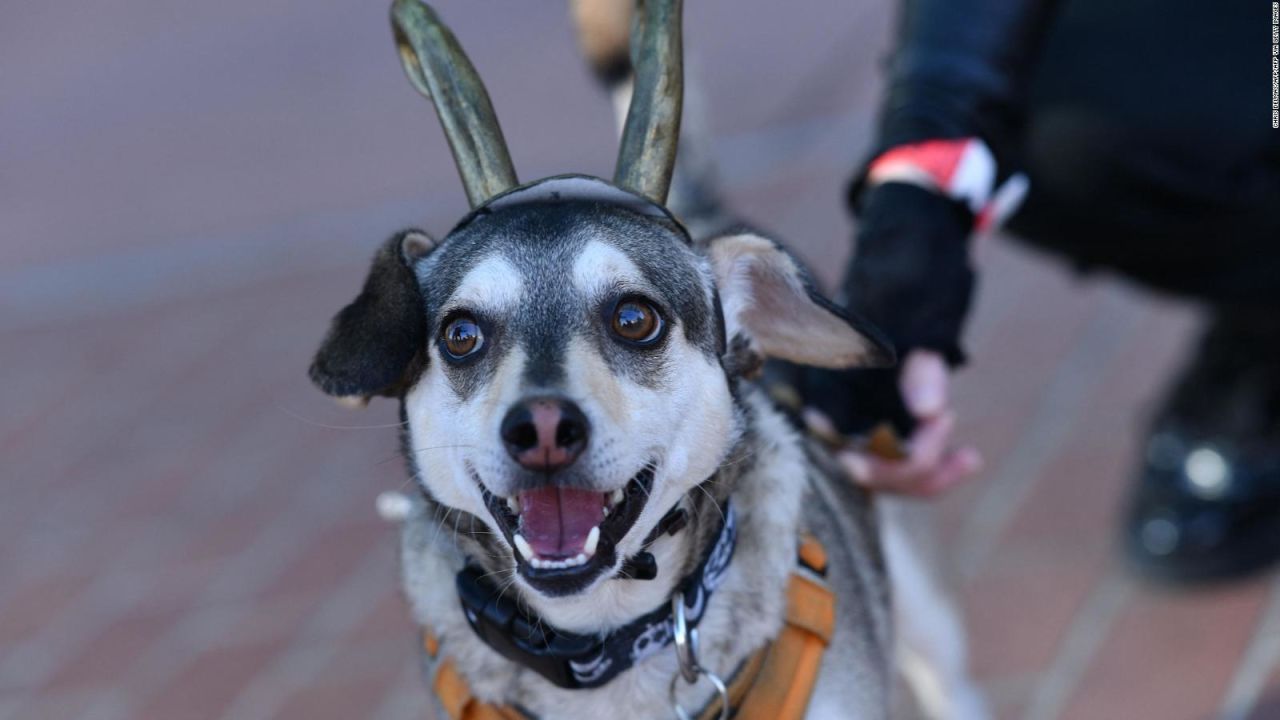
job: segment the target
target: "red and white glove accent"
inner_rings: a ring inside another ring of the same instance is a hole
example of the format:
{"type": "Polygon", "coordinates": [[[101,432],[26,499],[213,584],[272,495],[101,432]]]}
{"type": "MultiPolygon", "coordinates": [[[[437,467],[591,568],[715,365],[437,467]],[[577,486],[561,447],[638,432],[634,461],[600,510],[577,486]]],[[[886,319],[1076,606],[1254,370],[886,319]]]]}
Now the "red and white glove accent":
{"type": "Polygon", "coordinates": [[[870,165],[867,177],[869,186],[891,181],[916,185],[963,203],[974,213],[976,232],[987,232],[996,229],[1016,211],[1026,194],[1029,184],[1025,174],[1016,173],[996,187],[997,166],[993,154],[979,137],[947,140],[934,140],[897,146],[880,155],[870,165]]]}

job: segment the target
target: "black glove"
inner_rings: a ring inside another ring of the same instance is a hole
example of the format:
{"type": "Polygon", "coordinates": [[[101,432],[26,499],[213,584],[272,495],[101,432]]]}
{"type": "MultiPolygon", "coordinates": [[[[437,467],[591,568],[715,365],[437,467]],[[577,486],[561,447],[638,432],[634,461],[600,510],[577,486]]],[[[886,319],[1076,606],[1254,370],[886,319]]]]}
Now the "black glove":
{"type": "MultiPolygon", "coordinates": [[[[938,351],[953,368],[966,360],[959,339],[975,287],[975,276],[970,263],[968,240],[974,216],[960,203],[914,185],[888,182],[865,191],[860,206],[860,225],[854,258],[844,281],[842,298],[849,308],[883,329],[894,343],[900,360],[911,350],[923,348],[938,351]]],[[[887,419],[903,437],[914,429],[914,419],[903,403],[898,387],[899,368],[837,371],[815,369],[807,372],[802,392],[807,403],[825,412],[843,433],[862,433],[887,419]]]]}

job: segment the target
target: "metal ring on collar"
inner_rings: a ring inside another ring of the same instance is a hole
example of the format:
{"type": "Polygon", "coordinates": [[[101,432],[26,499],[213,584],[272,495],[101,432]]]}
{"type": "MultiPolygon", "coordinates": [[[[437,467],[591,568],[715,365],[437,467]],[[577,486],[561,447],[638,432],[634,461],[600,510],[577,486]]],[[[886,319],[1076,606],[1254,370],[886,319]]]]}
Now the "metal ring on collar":
{"type": "MultiPolygon", "coordinates": [[[[706,677],[715,688],[720,700],[720,710],[718,714],[718,720],[730,720],[730,702],[727,688],[723,680],[713,673],[702,669],[700,675],[706,677]]],[[[670,701],[679,720],[694,720],[695,715],[690,713],[681,706],[676,696],[676,688],[680,675],[673,675],[669,690],[670,701]]]]}
{"type": "Polygon", "coordinates": [[[699,664],[698,653],[698,636],[697,629],[689,627],[685,614],[684,592],[676,592],[672,599],[673,633],[674,644],[681,675],[687,683],[694,684],[702,670],[699,664]]]}
{"type": "Polygon", "coordinates": [[[719,720],[727,720],[730,716],[729,699],[726,685],[721,678],[701,666],[698,657],[698,634],[696,628],[689,627],[685,614],[684,592],[677,592],[672,599],[673,635],[675,649],[680,671],[679,676],[673,676],[669,689],[670,700],[678,718],[682,720],[692,720],[692,716],[680,705],[676,696],[677,679],[682,678],[690,685],[695,684],[700,676],[705,676],[715,688],[721,701],[719,720]]]}

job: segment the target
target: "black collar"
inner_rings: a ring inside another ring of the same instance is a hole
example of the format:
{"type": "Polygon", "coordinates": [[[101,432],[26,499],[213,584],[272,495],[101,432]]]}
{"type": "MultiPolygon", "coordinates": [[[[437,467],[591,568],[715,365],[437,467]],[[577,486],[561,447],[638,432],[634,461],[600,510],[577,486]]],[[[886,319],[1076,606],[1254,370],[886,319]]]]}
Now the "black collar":
{"type": "MultiPolygon", "coordinates": [[[[627,669],[670,645],[673,640],[672,603],[667,602],[641,617],[602,636],[576,634],[556,629],[518,604],[488,581],[482,569],[469,565],[457,574],[457,590],[466,617],[477,636],[501,655],[535,671],[559,687],[572,689],[600,687],[627,669]]],[[[723,523],[715,542],[694,572],[684,578],[675,591],[683,595],[688,626],[696,627],[702,617],[711,594],[720,585],[733,554],[736,541],[736,525],[733,507],[726,500],[723,510],[723,523]]]]}

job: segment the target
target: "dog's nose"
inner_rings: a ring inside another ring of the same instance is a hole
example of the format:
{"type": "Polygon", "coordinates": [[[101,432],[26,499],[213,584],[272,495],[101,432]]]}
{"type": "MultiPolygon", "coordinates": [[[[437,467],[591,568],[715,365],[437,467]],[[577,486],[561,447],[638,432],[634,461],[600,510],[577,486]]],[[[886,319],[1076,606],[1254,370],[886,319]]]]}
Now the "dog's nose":
{"type": "Polygon", "coordinates": [[[559,398],[535,398],[518,403],[508,411],[501,425],[501,437],[510,456],[523,467],[532,470],[550,472],[570,466],[585,448],[589,432],[589,423],[579,407],[570,400],[559,398]]]}

